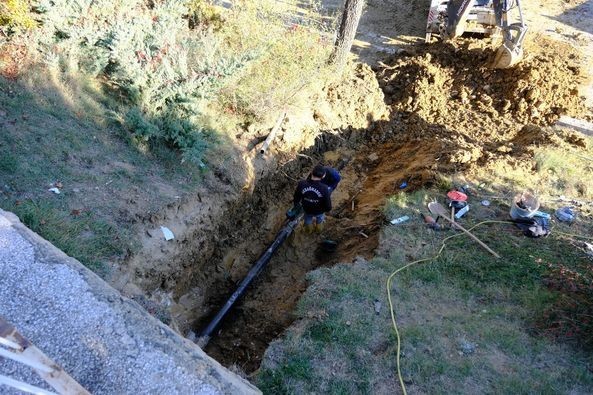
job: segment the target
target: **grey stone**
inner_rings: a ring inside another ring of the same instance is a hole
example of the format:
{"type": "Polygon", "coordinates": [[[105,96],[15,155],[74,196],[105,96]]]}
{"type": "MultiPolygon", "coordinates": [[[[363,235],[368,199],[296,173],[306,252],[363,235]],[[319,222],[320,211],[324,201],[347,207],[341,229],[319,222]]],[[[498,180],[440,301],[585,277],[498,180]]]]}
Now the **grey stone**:
{"type": "Polygon", "coordinates": [[[473,343],[469,342],[465,340],[461,340],[459,343],[458,348],[460,354],[467,355],[473,354],[476,351],[477,345],[473,343]]]}

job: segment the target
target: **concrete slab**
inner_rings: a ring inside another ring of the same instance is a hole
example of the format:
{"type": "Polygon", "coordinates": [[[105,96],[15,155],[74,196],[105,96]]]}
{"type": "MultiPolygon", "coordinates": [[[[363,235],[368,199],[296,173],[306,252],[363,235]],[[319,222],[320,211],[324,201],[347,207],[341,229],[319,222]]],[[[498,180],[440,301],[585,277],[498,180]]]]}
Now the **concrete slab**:
{"type": "MultiPolygon", "coordinates": [[[[259,394],[259,390],[243,379],[227,370],[204,353],[198,346],[183,338],[146,312],[134,302],[122,296],[96,275],[27,228],[13,214],[0,210],[0,315],[17,328],[19,332],[65,369],[72,377],[93,394],[259,394]]],[[[33,371],[0,357],[0,373],[46,389],[51,390],[33,371]]],[[[0,386],[0,393],[17,393],[6,387],[0,386]]]]}

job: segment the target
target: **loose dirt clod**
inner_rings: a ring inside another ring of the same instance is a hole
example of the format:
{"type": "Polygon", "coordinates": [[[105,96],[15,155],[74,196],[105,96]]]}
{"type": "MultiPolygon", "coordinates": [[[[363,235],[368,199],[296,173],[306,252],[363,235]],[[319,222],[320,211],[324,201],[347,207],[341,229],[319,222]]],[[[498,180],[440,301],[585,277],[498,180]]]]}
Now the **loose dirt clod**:
{"type": "Polygon", "coordinates": [[[390,94],[394,110],[417,114],[428,122],[436,122],[445,126],[454,126],[458,129],[479,128],[478,134],[486,135],[496,131],[507,122],[530,123],[545,126],[555,123],[562,113],[578,117],[586,116],[587,110],[579,93],[579,84],[584,82],[579,53],[569,45],[539,37],[527,45],[525,59],[515,69],[497,70],[489,68],[494,52],[484,40],[463,40],[456,44],[440,43],[419,47],[404,55],[392,58],[380,72],[385,92],[390,94]],[[465,114],[469,111],[475,112],[475,116],[465,114]]]}

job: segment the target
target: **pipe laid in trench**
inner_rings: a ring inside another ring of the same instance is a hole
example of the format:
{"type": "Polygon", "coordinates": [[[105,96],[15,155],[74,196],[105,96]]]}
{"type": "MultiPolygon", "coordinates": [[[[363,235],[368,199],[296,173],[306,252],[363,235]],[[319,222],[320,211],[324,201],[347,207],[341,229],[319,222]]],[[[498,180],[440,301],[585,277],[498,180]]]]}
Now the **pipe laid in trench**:
{"type": "Polygon", "coordinates": [[[205,347],[216,329],[229,311],[236,302],[245,292],[248,287],[255,278],[263,269],[271,259],[275,252],[292,233],[298,224],[301,216],[287,222],[277,235],[273,243],[268,248],[259,258],[235,291],[204,330],[200,334],[196,342],[201,348],[205,347]]]}

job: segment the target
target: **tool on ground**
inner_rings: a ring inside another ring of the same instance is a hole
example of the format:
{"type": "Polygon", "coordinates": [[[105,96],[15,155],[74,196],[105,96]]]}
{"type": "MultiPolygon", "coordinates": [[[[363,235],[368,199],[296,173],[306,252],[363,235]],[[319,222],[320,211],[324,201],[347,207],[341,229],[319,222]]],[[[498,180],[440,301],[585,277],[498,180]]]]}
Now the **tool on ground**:
{"type": "Polygon", "coordinates": [[[245,292],[248,287],[269,262],[276,251],[293,232],[300,220],[300,216],[287,221],[283,227],[276,236],[275,240],[259,258],[235,291],[204,330],[200,334],[196,342],[201,348],[205,347],[213,334],[229,311],[237,301],[245,292]]]}
{"type": "Polygon", "coordinates": [[[442,217],[446,220],[452,223],[453,225],[467,234],[477,242],[489,252],[497,258],[500,258],[500,256],[474,235],[466,229],[457,223],[449,219],[447,210],[438,202],[432,202],[428,204],[428,208],[432,214],[438,215],[442,217]]]}
{"type": "Polygon", "coordinates": [[[443,230],[444,228],[439,224],[437,222],[432,216],[427,215],[420,213],[422,214],[420,214],[424,221],[427,225],[430,228],[434,230],[443,230]]]}
{"type": "Polygon", "coordinates": [[[509,68],[521,61],[523,56],[523,43],[527,29],[524,20],[520,0],[431,0],[430,9],[427,21],[426,42],[429,42],[433,34],[439,35],[443,40],[450,40],[460,36],[465,32],[483,34],[487,36],[495,36],[502,35],[503,43],[498,49],[492,66],[496,68],[509,68]],[[518,21],[514,23],[508,23],[512,18],[518,21]],[[516,13],[511,12],[516,9],[516,13]]]}

